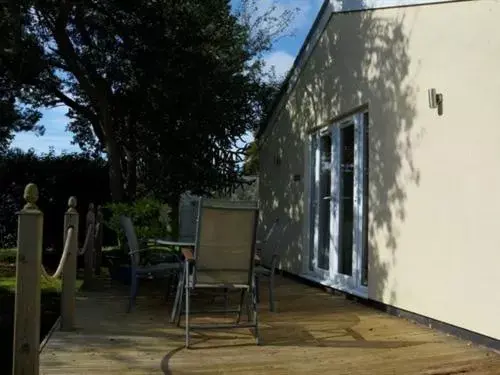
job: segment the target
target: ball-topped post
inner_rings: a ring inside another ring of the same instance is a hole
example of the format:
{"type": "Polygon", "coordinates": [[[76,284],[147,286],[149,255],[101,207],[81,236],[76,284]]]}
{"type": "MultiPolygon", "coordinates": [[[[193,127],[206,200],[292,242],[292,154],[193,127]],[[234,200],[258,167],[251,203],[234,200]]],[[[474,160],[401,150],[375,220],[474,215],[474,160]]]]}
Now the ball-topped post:
{"type": "Polygon", "coordinates": [[[87,248],[85,249],[84,262],[84,286],[89,287],[92,285],[93,281],[94,256],[95,252],[95,226],[96,218],[95,211],[93,203],[89,203],[89,207],[88,212],[86,218],[86,224],[88,240],[86,243],[87,248]]]}
{"type": "Polygon", "coordinates": [[[33,373],[33,369],[38,368],[39,364],[39,357],[38,353],[40,342],[40,303],[41,293],[40,288],[43,235],[43,214],[37,207],[39,192],[37,187],[33,182],[25,187],[23,195],[26,202],[23,208],[18,214],[18,228],[16,270],[16,283],[13,344],[13,374],[26,374],[33,373]]]}
{"type": "Polygon", "coordinates": [[[77,199],[72,195],[68,200],[68,209],[65,214],[64,219],[64,229],[63,242],[66,244],[69,228],[72,228],[73,234],[69,244],[70,248],[64,267],[62,279],[61,308],[61,314],[60,329],[63,331],[70,331],[74,329],[75,325],[75,299],[77,266],[78,246],[79,215],[76,208],[77,204],[77,199]]]}
{"type": "Polygon", "coordinates": [[[72,196],[68,199],[68,212],[74,212],[76,211],[77,201],[76,197],[72,196]]]}
{"type": "Polygon", "coordinates": [[[39,198],[39,193],[37,185],[33,183],[30,183],[25,187],[23,196],[26,202],[27,203],[23,206],[25,210],[34,209],[38,209],[38,207],[36,204],[39,198]]]}

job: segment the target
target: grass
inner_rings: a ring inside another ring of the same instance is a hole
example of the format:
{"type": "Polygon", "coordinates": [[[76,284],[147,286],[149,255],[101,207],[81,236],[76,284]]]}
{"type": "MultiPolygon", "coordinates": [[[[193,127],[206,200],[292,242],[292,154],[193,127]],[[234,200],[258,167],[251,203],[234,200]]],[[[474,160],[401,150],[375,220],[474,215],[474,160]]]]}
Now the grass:
{"type": "MultiPolygon", "coordinates": [[[[16,261],[17,249],[0,249],[0,291],[8,293],[15,293],[16,285],[16,261]]],[[[41,289],[42,293],[61,293],[61,280],[59,279],[45,278],[42,274],[41,279],[41,289]]],[[[77,279],[77,288],[80,288],[82,281],[77,279]]]]}
{"type": "Polygon", "coordinates": [[[2,263],[15,264],[16,260],[17,252],[17,248],[11,248],[7,249],[0,249],[0,263],[2,263]]]}

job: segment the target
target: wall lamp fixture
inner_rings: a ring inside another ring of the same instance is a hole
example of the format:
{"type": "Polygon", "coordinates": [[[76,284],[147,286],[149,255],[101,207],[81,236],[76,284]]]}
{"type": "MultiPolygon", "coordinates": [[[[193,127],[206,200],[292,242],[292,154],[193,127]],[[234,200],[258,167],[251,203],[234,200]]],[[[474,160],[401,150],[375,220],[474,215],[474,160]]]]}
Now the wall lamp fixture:
{"type": "Polygon", "coordinates": [[[440,117],[443,113],[443,95],[442,93],[438,93],[437,94],[436,89],[433,88],[428,90],[429,106],[432,110],[433,109],[437,108],[438,112],[438,114],[440,117]]]}

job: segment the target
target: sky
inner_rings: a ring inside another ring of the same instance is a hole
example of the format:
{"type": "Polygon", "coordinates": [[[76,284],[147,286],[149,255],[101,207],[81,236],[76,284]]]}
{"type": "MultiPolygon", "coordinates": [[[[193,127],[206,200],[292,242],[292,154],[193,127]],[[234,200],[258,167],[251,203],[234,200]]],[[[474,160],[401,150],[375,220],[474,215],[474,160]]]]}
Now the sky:
{"type": "MultiPolygon", "coordinates": [[[[279,75],[286,75],[293,63],[297,54],[301,47],[308,32],[311,27],[322,4],[323,0],[274,0],[279,13],[285,9],[299,9],[290,26],[288,34],[292,34],[277,41],[270,52],[265,56],[266,66],[269,67],[274,66],[275,72],[279,75]]],[[[79,152],[79,147],[71,144],[72,137],[71,133],[65,131],[68,120],[65,115],[67,108],[63,106],[56,108],[42,111],[43,115],[41,122],[46,128],[44,136],[37,136],[32,133],[20,133],[16,134],[11,146],[20,148],[24,150],[33,149],[38,153],[47,153],[52,146],[56,154],[64,152],[79,152]]],[[[264,9],[268,9],[273,0],[258,0],[260,6],[264,9]]],[[[233,5],[238,3],[238,0],[232,0],[233,5]]]]}

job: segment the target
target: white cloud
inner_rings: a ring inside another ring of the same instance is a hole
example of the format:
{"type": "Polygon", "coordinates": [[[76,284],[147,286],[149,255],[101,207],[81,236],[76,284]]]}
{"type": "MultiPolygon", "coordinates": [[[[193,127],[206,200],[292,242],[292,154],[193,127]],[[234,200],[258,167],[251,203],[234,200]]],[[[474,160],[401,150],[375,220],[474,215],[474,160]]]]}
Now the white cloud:
{"type": "Polygon", "coordinates": [[[288,53],[282,50],[278,50],[270,53],[264,57],[266,66],[269,70],[273,66],[278,77],[282,78],[286,75],[293,64],[295,57],[288,53]]]}

